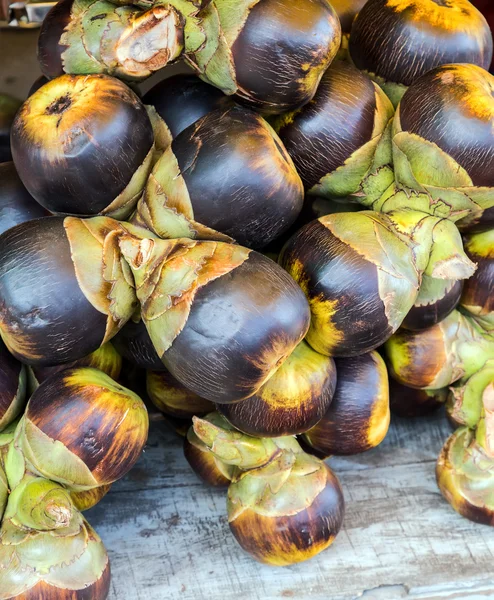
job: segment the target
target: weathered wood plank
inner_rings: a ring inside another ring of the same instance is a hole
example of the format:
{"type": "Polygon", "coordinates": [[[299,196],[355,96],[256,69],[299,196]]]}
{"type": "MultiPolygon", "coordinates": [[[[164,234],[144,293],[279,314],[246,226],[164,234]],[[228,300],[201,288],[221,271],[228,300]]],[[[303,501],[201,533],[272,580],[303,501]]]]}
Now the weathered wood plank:
{"type": "Polygon", "coordinates": [[[331,461],[343,484],[347,506],[344,528],[332,548],[308,563],[281,569],[259,565],[243,553],[229,532],[226,518],[224,493],[204,487],[190,471],[182,455],[180,441],[161,424],[154,425],[145,455],[130,475],[117,484],[101,504],[88,513],[88,518],[100,533],[110,552],[113,569],[112,600],[210,600],[303,598],[309,600],[346,600],[362,597],[376,600],[406,598],[483,599],[494,596],[494,532],[489,528],[471,523],[457,516],[441,498],[434,480],[434,461],[449,428],[442,416],[414,421],[396,421],[382,446],[364,455],[331,461]]]}

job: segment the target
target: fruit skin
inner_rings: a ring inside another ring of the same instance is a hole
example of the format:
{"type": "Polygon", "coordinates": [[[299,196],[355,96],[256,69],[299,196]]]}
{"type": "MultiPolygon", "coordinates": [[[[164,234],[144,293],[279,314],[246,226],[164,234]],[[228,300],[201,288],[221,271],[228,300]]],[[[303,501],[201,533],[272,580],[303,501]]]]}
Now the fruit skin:
{"type": "Polygon", "coordinates": [[[435,411],[440,407],[444,405],[448,396],[448,392],[447,388],[436,390],[421,390],[410,388],[399,383],[392,378],[389,379],[390,397],[390,406],[392,414],[405,418],[413,418],[427,415],[435,411]]]}
{"type": "Polygon", "coordinates": [[[177,74],[158,83],[143,96],[143,104],[152,105],[168,127],[173,138],[210,112],[217,109],[227,109],[234,104],[233,99],[214,87],[202,81],[196,75],[177,74]]]}
{"type": "Polygon", "coordinates": [[[472,63],[487,69],[491,61],[493,49],[492,36],[484,17],[468,0],[457,0],[453,3],[433,0],[415,0],[413,4],[405,0],[369,0],[358,14],[352,25],[349,45],[351,58],[357,67],[376,76],[397,103],[404,90],[423,74],[440,65],[454,63],[472,63]]]}
{"type": "Polygon", "coordinates": [[[420,293],[413,307],[409,312],[402,323],[402,327],[411,331],[419,331],[435,325],[443,320],[455,309],[460,301],[464,284],[463,280],[450,282],[444,281],[444,292],[441,290],[439,298],[422,298],[420,293]]]}
{"type": "Polygon", "coordinates": [[[331,402],[336,385],[336,369],[333,359],[316,352],[303,340],[280,367],[253,397],[234,404],[218,404],[217,409],[232,425],[243,432],[256,437],[276,437],[300,434],[315,425],[325,413],[331,402]]]}
{"type": "Polygon", "coordinates": [[[385,437],[389,427],[390,419],[388,374],[384,361],[376,351],[361,356],[335,360],[337,372],[337,384],[332,403],[320,421],[302,437],[306,443],[326,455],[351,455],[366,451],[379,445],[385,437]]]}
{"type": "MultiPolygon", "coordinates": [[[[494,12],[492,9],[492,5],[490,0],[471,0],[472,4],[478,8],[482,13],[485,17],[487,21],[492,32],[494,28],[494,12]]],[[[494,69],[494,59],[490,66],[490,72],[493,73],[494,69]]]]}
{"type": "Polygon", "coordinates": [[[22,183],[17,173],[14,163],[10,162],[0,162],[0,234],[9,229],[21,223],[43,217],[49,214],[43,207],[40,206],[28,192],[22,183]]]}
{"type": "Polygon", "coordinates": [[[56,374],[39,386],[31,398],[16,432],[15,450],[22,453],[30,470],[77,491],[82,491],[109,484],[119,479],[129,471],[140,456],[147,439],[149,422],[146,409],[142,401],[137,395],[116,383],[100,371],[88,368],[75,368],[56,374]]]}
{"type": "Polygon", "coordinates": [[[137,322],[131,319],[126,324],[117,334],[112,341],[115,347],[121,355],[123,357],[134,365],[143,369],[155,371],[164,371],[166,369],[156,351],[143,322],[140,318],[137,322]]]}
{"type": "MultiPolygon", "coordinates": [[[[391,149],[390,142],[386,137],[385,132],[394,113],[394,109],[382,90],[366,74],[361,72],[349,63],[338,60],[333,62],[324,75],[312,101],[300,110],[279,117],[274,124],[303,181],[305,188],[312,194],[327,197],[337,197],[346,196],[352,193],[363,193],[360,188],[372,165],[360,170],[360,177],[350,173],[346,180],[330,187],[325,184],[325,180],[338,169],[358,151],[363,152],[363,147],[372,142],[375,146],[369,152],[369,158],[361,157],[360,162],[369,161],[376,152],[376,142],[382,138],[389,148],[388,153],[391,160],[391,149]]],[[[387,179],[383,191],[390,185],[387,179]]]]}
{"type": "Polygon", "coordinates": [[[49,18],[45,18],[43,27],[41,28],[38,40],[38,60],[43,75],[49,80],[62,76],[64,73],[61,56],[66,47],[59,42],[65,29],[69,24],[73,0],[60,0],[50,9],[49,18]]]}
{"type": "Polygon", "coordinates": [[[162,238],[176,238],[183,237],[232,241],[251,248],[261,248],[287,230],[299,215],[303,204],[303,185],[291,159],[277,135],[262,117],[242,107],[235,106],[229,109],[212,111],[179,134],[155,166],[148,182],[143,199],[139,202],[138,213],[147,227],[162,238]]]}
{"type": "Polygon", "coordinates": [[[12,160],[10,144],[10,131],[16,113],[22,103],[21,101],[7,94],[0,94],[0,164],[12,160]]]}
{"type": "MultiPolygon", "coordinates": [[[[304,105],[312,98],[322,75],[337,53],[341,40],[341,27],[335,11],[325,0],[303,0],[295,4],[289,0],[263,0],[254,4],[231,48],[239,97],[251,105],[268,114],[285,112],[304,105]]],[[[215,5],[225,5],[224,12],[229,4],[224,0],[216,0],[215,5]]]]}
{"type": "Polygon", "coordinates": [[[148,396],[153,404],[162,412],[172,417],[183,419],[188,419],[195,415],[203,415],[214,411],[214,405],[209,401],[202,398],[184,386],[165,370],[157,372],[151,371],[147,371],[146,378],[146,384],[148,396]]]}
{"type": "Polygon", "coordinates": [[[248,259],[232,272],[207,284],[197,292],[187,323],[163,357],[163,361],[168,370],[182,383],[200,396],[217,403],[229,403],[251,397],[290,354],[306,333],[309,321],[309,312],[307,302],[302,292],[289,276],[277,267],[276,263],[255,252],[251,252],[248,259]]]}
{"type": "MultiPolygon", "coordinates": [[[[0,338],[0,433],[19,416],[24,406],[26,398],[26,387],[27,381],[26,368],[10,354],[0,338]]],[[[0,465],[1,463],[1,454],[0,456],[0,465]]]]}
{"type": "Polygon", "coordinates": [[[13,157],[19,176],[29,192],[39,203],[50,211],[65,214],[91,215],[106,212],[122,217],[128,215],[137,201],[133,197],[139,190],[126,190],[130,183],[136,185],[136,177],[145,177],[145,170],[150,171],[154,139],[153,128],[145,107],[132,90],[116,79],[104,75],[82,76],[63,75],[47,84],[28,98],[17,114],[12,129],[11,140],[13,157]]]}

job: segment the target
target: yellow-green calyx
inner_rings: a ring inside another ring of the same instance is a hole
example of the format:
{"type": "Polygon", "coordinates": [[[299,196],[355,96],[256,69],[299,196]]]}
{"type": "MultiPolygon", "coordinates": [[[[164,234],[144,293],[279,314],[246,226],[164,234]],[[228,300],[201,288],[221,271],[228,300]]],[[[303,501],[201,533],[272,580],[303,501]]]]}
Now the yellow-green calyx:
{"type": "MultiPolygon", "coordinates": [[[[196,435],[218,459],[227,464],[232,465],[242,470],[254,469],[265,465],[281,454],[283,448],[286,444],[285,440],[290,440],[287,445],[292,445],[295,450],[302,451],[294,438],[256,438],[242,433],[225,424],[221,425],[211,422],[211,415],[202,420],[193,416],[193,430],[196,435]]],[[[213,416],[212,420],[219,420],[213,416]]]]}
{"type": "Polygon", "coordinates": [[[74,507],[68,491],[60,485],[46,479],[27,475],[13,490],[9,498],[8,507],[5,515],[5,519],[11,519],[14,524],[22,528],[43,531],[51,531],[80,525],[81,517],[74,507]]]}
{"type": "Polygon", "coordinates": [[[437,481],[440,489],[446,499],[458,513],[474,521],[494,525],[494,460],[477,440],[474,431],[466,427],[461,427],[452,434],[445,444],[437,461],[436,472],[437,481]]]}
{"type": "Polygon", "coordinates": [[[438,389],[449,386],[456,382],[463,384],[473,375],[481,370],[488,361],[494,358],[494,338],[486,334],[474,320],[455,310],[440,323],[420,332],[409,332],[401,330],[389,339],[384,347],[392,375],[402,384],[421,389],[438,389]]]}

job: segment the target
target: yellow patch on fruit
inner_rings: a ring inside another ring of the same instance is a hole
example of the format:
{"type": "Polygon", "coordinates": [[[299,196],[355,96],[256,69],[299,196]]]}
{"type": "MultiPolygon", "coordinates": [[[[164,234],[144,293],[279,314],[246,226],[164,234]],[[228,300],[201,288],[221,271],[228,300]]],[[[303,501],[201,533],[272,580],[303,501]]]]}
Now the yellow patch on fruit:
{"type": "Polygon", "coordinates": [[[435,27],[449,31],[470,32],[482,32],[485,24],[481,15],[478,10],[467,0],[387,0],[387,6],[399,14],[404,12],[406,20],[410,22],[421,22],[428,23],[435,27]]]}

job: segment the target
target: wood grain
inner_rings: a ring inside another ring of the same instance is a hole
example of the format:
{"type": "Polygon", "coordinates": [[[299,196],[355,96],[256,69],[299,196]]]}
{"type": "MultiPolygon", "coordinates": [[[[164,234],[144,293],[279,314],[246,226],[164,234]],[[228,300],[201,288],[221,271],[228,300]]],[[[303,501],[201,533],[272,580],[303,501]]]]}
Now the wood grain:
{"type": "Polygon", "coordinates": [[[494,596],[494,535],[491,528],[474,524],[459,517],[440,496],[434,477],[434,461],[450,430],[444,416],[440,415],[410,421],[395,419],[386,440],[380,447],[360,456],[335,459],[328,462],[340,477],[348,505],[343,529],[332,547],[310,562],[291,567],[275,568],[260,565],[244,554],[229,531],[226,516],[224,491],[207,489],[191,472],[182,454],[181,441],[161,423],[154,423],[144,456],[128,477],[116,484],[99,505],[86,514],[107,545],[112,563],[111,600],[271,600],[289,598],[312,600],[349,600],[359,598],[378,600],[415,599],[480,600],[494,596]]]}

